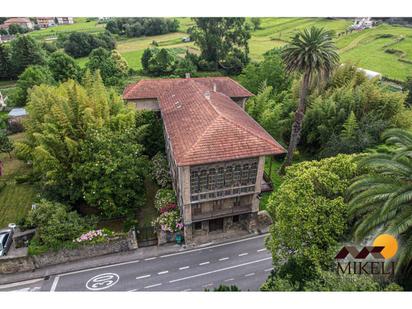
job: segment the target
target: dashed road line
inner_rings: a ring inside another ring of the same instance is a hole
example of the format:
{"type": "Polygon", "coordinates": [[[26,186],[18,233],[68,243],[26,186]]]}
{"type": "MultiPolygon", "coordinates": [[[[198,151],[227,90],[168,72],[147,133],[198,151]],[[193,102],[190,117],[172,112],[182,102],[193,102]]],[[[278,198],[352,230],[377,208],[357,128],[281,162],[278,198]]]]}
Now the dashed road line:
{"type": "Polygon", "coordinates": [[[250,274],[246,274],[245,277],[249,277],[255,275],[255,273],[248,273],[250,274]]]}
{"type": "Polygon", "coordinates": [[[179,270],[183,270],[188,269],[191,267],[189,266],[183,266],[185,267],[180,267],[179,270]]]}
{"type": "Polygon", "coordinates": [[[206,265],[211,263],[208,261],[206,262],[199,263],[199,267],[200,266],[206,265]]]}
{"type": "Polygon", "coordinates": [[[149,274],[147,275],[143,275],[135,278],[138,279],[136,280],[147,278],[152,276],[149,274]]]}
{"type": "Polygon", "coordinates": [[[196,274],[191,276],[179,278],[179,279],[170,280],[169,283],[172,283],[190,279],[207,275],[211,274],[228,270],[241,267],[248,265],[257,263],[272,259],[272,257],[268,257],[261,259],[252,261],[245,263],[240,264],[224,268],[218,269],[203,273],[196,274]]]}
{"type": "Polygon", "coordinates": [[[181,290],[184,292],[188,292],[193,290],[189,288],[190,289],[181,290]]]}
{"type": "Polygon", "coordinates": [[[164,271],[158,272],[158,275],[161,275],[166,274],[170,271],[166,270],[164,271]]]}
{"type": "Polygon", "coordinates": [[[146,258],[143,260],[148,261],[153,260],[157,258],[158,257],[149,257],[151,258],[146,258]]]}
{"type": "Polygon", "coordinates": [[[150,286],[146,286],[143,288],[147,289],[155,287],[160,286],[163,284],[161,283],[157,283],[159,284],[148,285],[150,286]]]}
{"type": "Polygon", "coordinates": [[[239,257],[248,255],[248,253],[242,253],[238,255],[239,257]]]}
{"type": "Polygon", "coordinates": [[[222,261],[227,260],[230,258],[228,257],[223,257],[225,258],[220,258],[219,261],[222,261]]]}
{"type": "Polygon", "coordinates": [[[56,276],[53,281],[50,291],[50,292],[54,292],[55,291],[60,277],[58,276],[56,276]]]}
{"type": "Polygon", "coordinates": [[[265,248],[261,248],[263,249],[258,249],[257,252],[260,252],[268,250],[265,248]]]}
{"type": "Polygon", "coordinates": [[[270,269],[265,269],[264,272],[268,272],[273,270],[273,268],[268,268],[270,269]]]}
{"type": "Polygon", "coordinates": [[[225,280],[223,281],[226,282],[234,281],[234,278],[230,278],[225,280]]]}
{"type": "Polygon", "coordinates": [[[38,279],[36,279],[24,281],[13,283],[8,284],[0,285],[0,290],[3,289],[11,288],[20,286],[30,284],[45,280],[42,278],[38,279]]]}

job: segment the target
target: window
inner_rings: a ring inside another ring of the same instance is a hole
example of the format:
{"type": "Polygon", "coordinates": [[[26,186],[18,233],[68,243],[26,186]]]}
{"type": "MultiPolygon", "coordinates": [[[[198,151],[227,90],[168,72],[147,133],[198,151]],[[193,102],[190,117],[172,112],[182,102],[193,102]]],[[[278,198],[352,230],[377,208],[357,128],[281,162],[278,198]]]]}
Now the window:
{"type": "Polygon", "coordinates": [[[216,182],[216,188],[219,189],[225,188],[224,187],[224,169],[223,167],[219,167],[217,171],[216,182]]]}
{"type": "Polygon", "coordinates": [[[239,215],[235,215],[237,216],[233,216],[233,223],[238,223],[239,221],[239,215]]]}
{"type": "Polygon", "coordinates": [[[240,205],[241,198],[239,196],[235,198],[234,203],[234,207],[239,207],[240,205]]]}
{"type": "Polygon", "coordinates": [[[233,178],[233,184],[234,186],[238,186],[240,185],[241,171],[241,167],[240,165],[236,165],[234,169],[233,178]]]}
{"type": "Polygon", "coordinates": [[[199,204],[194,204],[193,203],[192,208],[193,215],[198,215],[202,213],[201,209],[201,205],[199,204]]]}
{"type": "Polygon", "coordinates": [[[207,171],[206,169],[202,169],[200,173],[200,181],[199,179],[200,192],[208,191],[207,190],[207,177],[208,179],[207,171]]]}
{"type": "Polygon", "coordinates": [[[211,191],[215,190],[216,180],[216,170],[215,168],[211,168],[209,171],[208,180],[208,190],[211,191]]]}
{"type": "Polygon", "coordinates": [[[244,164],[242,168],[241,179],[241,185],[244,186],[248,184],[249,176],[249,164],[244,164]]]}
{"type": "Polygon", "coordinates": [[[209,232],[218,231],[222,231],[223,229],[223,218],[218,218],[220,219],[209,220],[209,232]]]}
{"type": "Polygon", "coordinates": [[[226,167],[225,176],[225,184],[224,184],[226,188],[231,187],[233,184],[233,168],[232,166],[228,166],[226,167]]]}
{"type": "Polygon", "coordinates": [[[195,222],[194,225],[194,229],[197,230],[201,230],[202,228],[202,222],[195,222]]]}
{"type": "Polygon", "coordinates": [[[192,173],[191,171],[191,194],[198,193],[199,193],[199,173],[197,171],[193,171],[192,173]]]}
{"type": "Polygon", "coordinates": [[[254,184],[256,183],[257,171],[257,165],[259,165],[255,162],[256,163],[252,163],[250,167],[249,176],[249,184],[254,184]]]}
{"type": "Polygon", "coordinates": [[[223,205],[223,200],[215,200],[217,201],[213,201],[213,209],[214,211],[219,210],[221,210],[223,205]]]}

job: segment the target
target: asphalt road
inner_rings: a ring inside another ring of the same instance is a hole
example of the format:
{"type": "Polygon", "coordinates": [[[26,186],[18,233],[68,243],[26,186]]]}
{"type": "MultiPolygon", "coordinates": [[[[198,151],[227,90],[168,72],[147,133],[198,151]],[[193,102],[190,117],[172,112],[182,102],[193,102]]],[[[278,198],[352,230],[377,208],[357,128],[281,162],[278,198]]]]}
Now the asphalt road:
{"type": "Polygon", "coordinates": [[[216,287],[221,284],[230,285],[236,285],[243,291],[257,291],[269,274],[272,268],[272,261],[270,253],[264,247],[264,234],[254,237],[195,249],[171,254],[89,269],[53,276],[44,280],[32,282],[25,286],[11,287],[6,290],[45,291],[202,291],[216,287]]]}

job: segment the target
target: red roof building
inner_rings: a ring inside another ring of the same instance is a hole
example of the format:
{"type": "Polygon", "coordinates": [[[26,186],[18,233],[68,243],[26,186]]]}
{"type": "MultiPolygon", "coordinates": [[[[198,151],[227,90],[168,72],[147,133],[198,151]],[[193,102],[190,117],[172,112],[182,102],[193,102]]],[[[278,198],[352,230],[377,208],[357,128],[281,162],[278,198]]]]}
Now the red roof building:
{"type": "Polygon", "coordinates": [[[259,206],[258,195],[270,187],[270,177],[264,177],[265,158],[285,154],[285,149],[252,118],[244,110],[246,100],[254,95],[232,79],[226,77],[200,78],[143,80],[126,88],[123,94],[123,98],[138,109],[159,110],[164,125],[166,148],[175,190],[185,225],[185,240],[195,242],[210,241],[211,232],[218,230],[225,232],[225,226],[234,221],[238,222],[238,216],[243,215],[243,226],[253,226],[259,206]]]}

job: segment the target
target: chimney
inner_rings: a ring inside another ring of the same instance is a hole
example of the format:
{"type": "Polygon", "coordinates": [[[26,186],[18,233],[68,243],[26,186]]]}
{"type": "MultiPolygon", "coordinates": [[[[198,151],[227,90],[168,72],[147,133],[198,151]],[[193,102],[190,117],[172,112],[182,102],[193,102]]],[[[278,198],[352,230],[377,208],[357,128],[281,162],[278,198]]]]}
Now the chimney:
{"type": "Polygon", "coordinates": [[[191,77],[190,73],[185,73],[185,78],[187,79],[191,77]]]}
{"type": "Polygon", "coordinates": [[[213,86],[213,92],[216,92],[216,87],[217,89],[216,84],[217,83],[214,83],[213,86]]]}
{"type": "Polygon", "coordinates": [[[207,90],[204,94],[205,98],[210,101],[210,92],[208,91],[207,90]]]}

